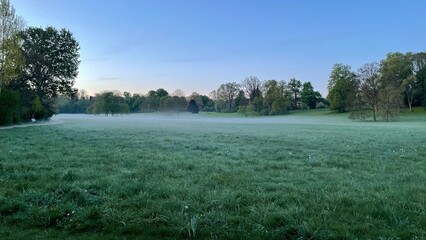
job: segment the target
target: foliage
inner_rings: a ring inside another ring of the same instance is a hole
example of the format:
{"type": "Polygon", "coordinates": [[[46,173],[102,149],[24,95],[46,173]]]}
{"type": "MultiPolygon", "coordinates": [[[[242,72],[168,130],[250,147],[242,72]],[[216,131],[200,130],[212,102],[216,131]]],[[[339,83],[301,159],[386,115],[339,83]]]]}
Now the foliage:
{"type": "Polygon", "coordinates": [[[300,99],[301,91],[302,84],[301,81],[294,78],[291,78],[287,85],[289,90],[289,92],[291,92],[293,100],[293,106],[292,104],[293,109],[300,109],[301,107],[300,99]]]}
{"type": "Polygon", "coordinates": [[[376,121],[376,115],[379,102],[380,80],[381,77],[379,64],[375,62],[369,63],[364,65],[358,70],[357,77],[360,95],[358,101],[360,102],[356,104],[362,108],[366,108],[371,110],[373,114],[373,120],[376,121]]]}
{"type": "Polygon", "coordinates": [[[260,97],[261,95],[261,91],[260,89],[262,85],[261,81],[255,76],[251,76],[249,77],[248,77],[243,80],[241,85],[244,90],[245,93],[248,97],[250,101],[253,101],[256,97],[260,97]]]}
{"type": "Polygon", "coordinates": [[[19,118],[19,105],[20,103],[19,98],[19,94],[4,87],[0,95],[0,125],[7,125],[15,123],[19,118]]]}
{"type": "Polygon", "coordinates": [[[151,112],[158,111],[160,110],[160,99],[169,95],[167,91],[162,88],[160,88],[156,90],[157,91],[152,90],[148,92],[147,99],[147,110],[151,112]]]}
{"type": "Polygon", "coordinates": [[[192,113],[194,114],[199,113],[200,109],[198,105],[194,99],[191,99],[189,102],[187,109],[187,111],[192,113]]]}
{"type": "Polygon", "coordinates": [[[413,73],[415,74],[417,86],[418,86],[419,90],[414,100],[414,103],[419,102],[417,103],[421,103],[424,106],[426,106],[426,53],[424,52],[418,52],[420,53],[416,53],[411,56],[411,60],[413,64],[413,73]]]}
{"type": "Polygon", "coordinates": [[[93,106],[93,113],[97,115],[102,113],[108,116],[108,114],[114,115],[115,114],[121,113],[121,114],[125,113],[129,113],[129,109],[128,105],[124,104],[124,100],[118,93],[110,92],[112,91],[107,91],[96,95],[95,98],[93,106]]]}
{"type": "Polygon", "coordinates": [[[411,75],[402,81],[401,86],[404,90],[405,95],[406,97],[406,101],[408,105],[410,111],[412,110],[412,106],[414,101],[415,95],[416,97],[418,90],[419,92],[419,86],[416,78],[415,75],[411,75]]]}
{"type": "MultiPolygon", "coordinates": [[[[235,98],[236,98],[240,91],[240,85],[235,82],[228,82],[230,83],[221,84],[218,90],[217,91],[217,97],[225,103],[227,112],[232,112],[236,110],[235,102],[235,98]]],[[[226,109],[222,109],[222,111],[224,110],[226,109]]]]}
{"type": "Polygon", "coordinates": [[[69,97],[65,95],[59,95],[55,100],[55,108],[57,109],[57,113],[85,113],[87,112],[87,108],[94,104],[92,100],[91,102],[91,98],[87,96],[79,96],[69,97]]]}
{"type": "Polygon", "coordinates": [[[400,113],[400,108],[402,104],[401,97],[401,93],[399,89],[392,86],[393,85],[387,85],[389,86],[384,86],[381,90],[379,94],[379,106],[378,104],[379,110],[379,114],[383,119],[387,121],[394,120],[398,118],[400,113]]]}
{"type": "Polygon", "coordinates": [[[266,115],[270,114],[275,115],[284,113],[288,111],[290,106],[290,101],[289,94],[287,94],[286,89],[287,87],[285,81],[268,80],[263,84],[264,92],[264,97],[263,104],[265,108],[260,111],[262,115],[266,115]]]}
{"type": "Polygon", "coordinates": [[[245,94],[243,90],[240,90],[236,98],[235,99],[235,108],[237,109],[241,106],[245,106],[249,103],[249,99],[246,99],[245,94]]]}
{"type": "Polygon", "coordinates": [[[306,104],[309,108],[310,109],[315,109],[317,105],[321,98],[321,94],[317,91],[314,91],[314,89],[311,83],[312,82],[304,82],[303,85],[301,93],[301,101],[306,104]]]}
{"type": "Polygon", "coordinates": [[[187,102],[185,98],[186,97],[170,96],[165,96],[160,99],[161,104],[160,107],[161,111],[170,112],[183,112],[187,110],[188,103],[187,102]]]}
{"type": "Polygon", "coordinates": [[[328,90],[329,92],[327,98],[330,103],[330,110],[336,110],[339,112],[345,112],[350,111],[354,101],[355,101],[358,87],[356,80],[356,75],[351,71],[351,67],[348,65],[339,64],[335,64],[330,75],[328,86],[328,90]]]}
{"type": "Polygon", "coordinates": [[[38,120],[42,119],[46,119],[50,117],[47,110],[43,105],[40,98],[37,96],[34,100],[33,105],[33,109],[32,107],[33,113],[33,117],[38,120]]]}
{"type": "Polygon", "coordinates": [[[71,87],[74,85],[74,80],[77,76],[78,72],[79,58],[79,44],[74,38],[71,32],[65,29],[58,30],[52,27],[42,28],[31,27],[23,31],[20,35],[23,41],[22,48],[26,63],[23,75],[19,78],[14,86],[21,86],[27,84],[33,86],[36,94],[42,99],[52,99],[61,94],[73,94],[75,90],[71,87]]]}
{"type": "Polygon", "coordinates": [[[20,73],[24,65],[24,59],[19,45],[20,39],[18,33],[24,26],[22,18],[16,15],[14,7],[11,5],[9,0],[1,0],[0,3],[0,95],[3,85],[8,85],[8,82],[17,77],[20,73]]]}
{"type": "Polygon", "coordinates": [[[211,112],[215,111],[215,104],[214,100],[205,95],[202,95],[196,92],[193,92],[189,97],[190,100],[194,100],[198,106],[200,111],[207,112],[211,112]]]}

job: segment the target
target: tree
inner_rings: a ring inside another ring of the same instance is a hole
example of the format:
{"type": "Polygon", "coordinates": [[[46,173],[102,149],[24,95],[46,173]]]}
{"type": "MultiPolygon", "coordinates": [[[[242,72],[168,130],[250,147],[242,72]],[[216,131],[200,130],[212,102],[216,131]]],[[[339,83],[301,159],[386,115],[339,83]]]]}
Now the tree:
{"type": "Polygon", "coordinates": [[[400,96],[401,94],[399,89],[394,87],[390,85],[381,88],[379,95],[379,102],[378,104],[379,108],[379,112],[378,112],[381,116],[381,117],[387,121],[389,121],[398,117],[400,112],[401,98],[400,96]]]}
{"type": "Polygon", "coordinates": [[[192,113],[194,114],[199,113],[200,108],[199,107],[195,100],[193,99],[192,98],[189,102],[187,109],[187,111],[192,113]]]}
{"type": "Polygon", "coordinates": [[[386,59],[382,60],[381,65],[381,72],[382,76],[381,80],[384,88],[385,87],[389,89],[394,87],[395,91],[387,91],[390,92],[397,92],[396,89],[397,89],[402,93],[407,93],[403,95],[399,94],[400,99],[404,96],[409,96],[410,94],[406,91],[413,91],[413,85],[409,88],[408,84],[405,88],[403,85],[404,80],[411,78],[413,74],[413,67],[411,59],[411,53],[404,54],[399,52],[395,52],[393,53],[387,53],[386,59]]]}
{"type": "Polygon", "coordinates": [[[155,91],[153,90],[148,91],[147,100],[148,110],[151,111],[159,111],[160,109],[161,102],[161,98],[169,96],[168,92],[162,88],[160,88],[155,91]]]}
{"type": "Polygon", "coordinates": [[[195,92],[192,92],[190,96],[189,97],[190,100],[194,100],[199,108],[202,109],[204,105],[203,102],[202,97],[199,93],[195,92]]]}
{"type": "Polygon", "coordinates": [[[200,110],[207,112],[211,112],[215,110],[215,103],[212,99],[205,95],[201,95],[202,109],[200,110]]]}
{"type": "Polygon", "coordinates": [[[357,90],[358,88],[356,80],[356,75],[351,71],[351,67],[349,65],[339,64],[335,64],[330,75],[328,86],[328,94],[327,99],[330,103],[330,110],[336,110],[339,112],[345,112],[350,110],[354,103],[356,99],[357,90]]]}
{"type": "Polygon", "coordinates": [[[240,90],[238,94],[235,99],[235,108],[238,110],[239,107],[242,106],[246,106],[248,103],[248,98],[247,100],[245,94],[243,90],[240,90]]]}
{"type": "Polygon", "coordinates": [[[250,101],[253,101],[253,99],[260,96],[261,94],[261,93],[260,89],[262,84],[260,80],[256,77],[255,76],[251,76],[249,77],[248,77],[243,80],[241,85],[245,93],[249,98],[250,101]]]}
{"type": "Polygon", "coordinates": [[[424,106],[426,106],[426,54],[425,52],[422,52],[411,55],[411,59],[413,67],[413,74],[415,75],[418,91],[416,91],[415,101],[416,100],[424,106]]]}
{"type": "Polygon", "coordinates": [[[240,90],[240,85],[235,82],[228,82],[230,83],[221,84],[218,90],[217,91],[217,97],[225,102],[227,111],[232,112],[235,108],[235,99],[238,94],[240,90]]]}
{"type": "MultiPolygon", "coordinates": [[[[263,88],[264,90],[264,99],[263,104],[265,108],[259,111],[264,115],[268,114],[275,115],[282,114],[287,112],[291,105],[290,100],[286,91],[287,87],[285,81],[268,80],[264,82],[263,88]]],[[[253,100],[253,105],[255,102],[253,100]]]]}
{"type": "Polygon", "coordinates": [[[45,29],[31,27],[20,33],[23,42],[22,49],[26,62],[24,73],[19,80],[18,85],[27,83],[34,87],[35,93],[41,98],[53,98],[60,94],[72,94],[74,82],[78,74],[79,58],[79,44],[74,38],[71,32],[65,29],[58,30],[52,27],[48,27],[45,29]]]}
{"type": "Polygon", "coordinates": [[[169,94],[165,89],[161,88],[160,88],[156,90],[156,95],[160,98],[164,97],[169,96],[169,94]]]}
{"type": "Polygon", "coordinates": [[[76,94],[76,90],[73,86],[78,73],[79,57],[79,46],[77,42],[69,31],[64,29],[59,30],[49,27],[45,29],[39,28],[29,28],[19,33],[22,40],[22,50],[25,60],[25,66],[23,71],[17,79],[10,82],[11,89],[22,91],[22,89],[31,89],[35,96],[39,97],[43,105],[49,113],[46,117],[50,117],[54,112],[54,98],[61,94],[72,96],[76,94]]]}
{"type": "Polygon", "coordinates": [[[24,24],[22,18],[16,15],[14,7],[10,4],[9,0],[0,0],[0,95],[3,85],[7,85],[9,81],[17,77],[24,65],[24,58],[20,50],[20,39],[18,35],[19,31],[23,30],[24,24]]]}
{"type": "Polygon", "coordinates": [[[47,112],[43,105],[42,104],[40,98],[37,96],[34,101],[33,106],[33,117],[36,119],[42,119],[46,118],[47,112]]]}
{"type": "Polygon", "coordinates": [[[289,90],[292,94],[293,100],[293,109],[299,109],[300,107],[300,103],[299,105],[300,99],[301,85],[301,81],[294,78],[292,78],[287,85],[289,90]]]}
{"type": "Polygon", "coordinates": [[[388,53],[385,59],[381,61],[381,68],[382,80],[386,82],[388,86],[389,84],[396,88],[399,88],[402,84],[403,80],[408,78],[413,72],[411,58],[411,53],[405,54],[398,52],[393,53],[388,53]]]}
{"type": "Polygon", "coordinates": [[[19,117],[18,115],[19,113],[19,94],[6,88],[5,87],[0,95],[0,125],[5,125],[14,123],[19,117]]]}
{"type": "Polygon", "coordinates": [[[314,89],[311,83],[312,82],[304,82],[303,85],[301,93],[301,101],[307,105],[310,109],[315,109],[317,104],[320,100],[321,99],[321,95],[318,91],[314,91],[314,89]]]}
{"type": "Polygon", "coordinates": [[[379,101],[380,81],[380,67],[378,63],[374,62],[372,63],[368,63],[362,66],[358,71],[357,75],[358,85],[359,83],[360,98],[362,104],[367,106],[373,113],[373,120],[376,121],[377,106],[379,101]]]}
{"type": "Polygon", "coordinates": [[[172,96],[185,97],[185,95],[184,91],[180,89],[175,89],[177,90],[173,91],[172,96]]]}
{"type": "Polygon", "coordinates": [[[123,114],[124,113],[128,113],[129,109],[128,105],[124,103],[124,98],[117,93],[118,92],[105,91],[105,92],[98,94],[96,94],[93,107],[93,113],[97,115],[97,114],[104,113],[106,117],[109,114],[113,115],[119,113],[123,114]]]}
{"type": "Polygon", "coordinates": [[[160,107],[161,111],[170,112],[181,112],[186,111],[187,106],[187,102],[185,98],[186,97],[170,96],[165,96],[160,99],[161,104],[160,107]]]}
{"type": "Polygon", "coordinates": [[[403,80],[402,84],[402,88],[403,88],[406,95],[406,97],[407,103],[409,107],[409,111],[412,111],[412,106],[414,99],[415,94],[418,90],[418,86],[415,75],[410,75],[409,77],[403,80]]]}

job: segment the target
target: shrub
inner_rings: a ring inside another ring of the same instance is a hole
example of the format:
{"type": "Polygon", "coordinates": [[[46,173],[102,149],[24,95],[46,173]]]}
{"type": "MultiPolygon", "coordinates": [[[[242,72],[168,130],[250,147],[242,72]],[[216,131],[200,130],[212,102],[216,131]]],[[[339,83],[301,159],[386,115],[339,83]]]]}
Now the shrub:
{"type": "Polygon", "coordinates": [[[17,119],[19,115],[19,95],[18,93],[5,88],[2,88],[2,90],[0,94],[0,125],[4,125],[13,124],[17,119]]]}
{"type": "Polygon", "coordinates": [[[187,109],[187,111],[192,113],[194,114],[198,113],[200,109],[198,105],[194,99],[192,99],[191,101],[190,99],[187,109]]]}

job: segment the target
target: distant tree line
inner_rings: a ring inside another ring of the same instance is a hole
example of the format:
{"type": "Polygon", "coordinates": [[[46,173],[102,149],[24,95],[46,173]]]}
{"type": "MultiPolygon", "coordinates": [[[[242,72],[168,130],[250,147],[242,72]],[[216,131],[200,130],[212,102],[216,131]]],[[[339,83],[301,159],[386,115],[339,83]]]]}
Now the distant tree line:
{"type": "Polygon", "coordinates": [[[328,104],[327,100],[321,97],[320,93],[314,90],[311,82],[306,82],[302,84],[299,80],[291,79],[288,84],[284,81],[269,80],[262,82],[256,77],[251,76],[244,79],[240,85],[234,82],[221,84],[218,90],[211,92],[210,96],[202,95],[195,92],[186,98],[181,90],[177,90],[171,95],[163,88],[149,91],[146,95],[136,93],[132,94],[128,92],[121,93],[116,91],[105,91],[97,94],[93,97],[86,96],[84,91],[78,92],[71,97],[61,96],[58,98],[57,105],[60,113],[85,113],[110,115],[128,113],[159,112],[182,112],[186,111],[194,113],[203,112],[239,112],[246,115],[275,115],[284,114],[293,109],[305,109],[326,108],[328,104]]]}
{"type": "Polygon", "coordinates": [[[375,122],[379,118],[389,121],[398,118],[401,108],[406,107],[411,111],[413,106],[426,106],[426,53],[422,52],[418,53],[402,53],[397,52],[387,54],[386,58],[379,63],[376,62],[368,63],[362,66],[355,72],[351,70],[351,66],[342,64],[335,64],[329,78],[327,99],[330,103],[330,109],[340,112],[350,112],[350,118],[357,119],[361,119],[372,118],[375,122]]]}
{"type": "Polygon", "coordinates": [[[327,100],[323,98],[319,92],[315,90],[310,82],[303,83],[299,80],[292,78],[288,82],[272,80],[260,81],[256,76],[251,76],[246,78],[240,83],[233,82],[221,84],[219,88],[210,94],[215,101],[215,110],[218,112],[239,112],[247,115],[278,115],[287,113],[290,110],[305,109],[326,108],[329,104],[327,100]]]}
{"type": "Polygon", "coordinates": [[[109,115],[132,113],[167,112],[187,112],[197,113],[200,111],[207,112],[216,110],[214,101],[207,96],[199,94],[195,92],[188,97],[185,97],[182,91],[178,90],[171,94],[163,88],[158,88],[160,89],[150,91],[145,95],[137,93],[132,94],[128,92],[121,93],[117,91],[105,91],[97,94],[93,97],[88,95],[82,90],[78,92],[71,97],[67,96],[62,96],[58,97],[56,103],[57,109],[57,113],[86,113],[98,115],[100,114],[109,115]]]}
{"type": "Polygon", "coordinates": [[[79,45],[69,30],[63,29],[59,30],[52,27],[43,28],[35,27],[25,27],[23,19],[15,13],[15,9],[8,0],[0,0],[0,125],[11,124],[32,119],[47,119],[55,113],[55,100],[59,95],[74,96],[78,91],[72,87],[78,72],[79,58],[79,45]]]}

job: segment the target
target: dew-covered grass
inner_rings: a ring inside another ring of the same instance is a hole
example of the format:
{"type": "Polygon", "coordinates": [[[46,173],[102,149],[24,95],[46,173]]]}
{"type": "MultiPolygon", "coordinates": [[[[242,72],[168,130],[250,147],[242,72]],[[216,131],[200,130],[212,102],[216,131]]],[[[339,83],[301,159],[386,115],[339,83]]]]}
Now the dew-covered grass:
{"type": "Polygon", "coordinates": [[[404,113],[399,122],[359,122],[348,120],[345,115],[315,111],[294,113],[285,116],[245,118],[234,115],[218,114],[181,115],[139,114],[120,116],[58,115],[54,119],[65,123],[56,125],[0,130],[0,235],[4,239],[206,239],[426,239],[426,122],[423,113],[404,113]]]}

